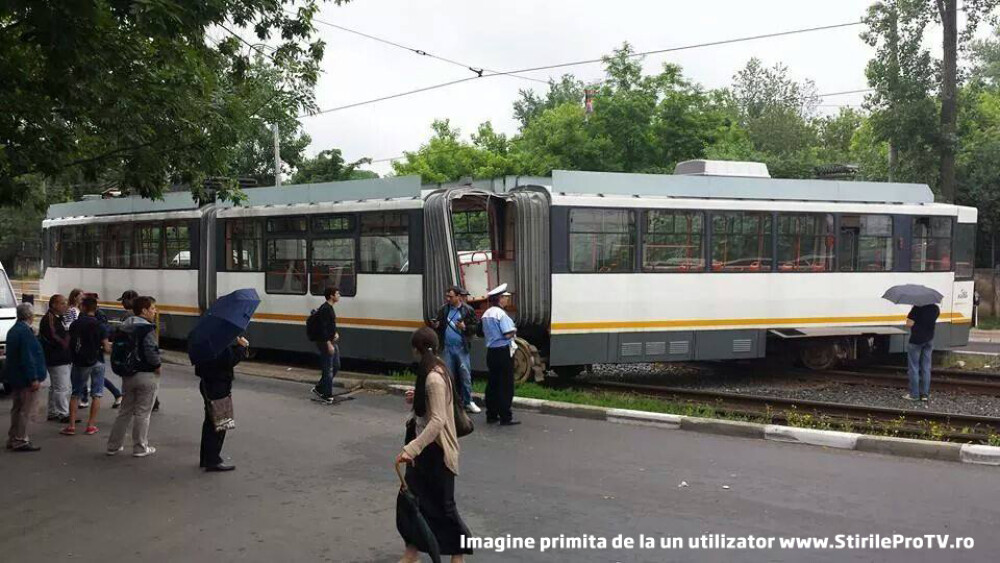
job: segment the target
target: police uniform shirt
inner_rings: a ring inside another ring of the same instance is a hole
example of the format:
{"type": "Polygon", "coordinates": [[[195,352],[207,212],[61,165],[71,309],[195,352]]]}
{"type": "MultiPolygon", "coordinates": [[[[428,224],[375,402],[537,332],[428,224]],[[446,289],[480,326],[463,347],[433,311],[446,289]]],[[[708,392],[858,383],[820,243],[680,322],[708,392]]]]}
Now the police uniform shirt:
{"type": "Polygon", "coordinates": [[[513,321],[501,307],[495,306],[488,309],[483,315],[481,321],[487,348],[496,348],[509,346],[512,339],[504,336],[507,333],[516,331],[516,327],[513,321]]]}

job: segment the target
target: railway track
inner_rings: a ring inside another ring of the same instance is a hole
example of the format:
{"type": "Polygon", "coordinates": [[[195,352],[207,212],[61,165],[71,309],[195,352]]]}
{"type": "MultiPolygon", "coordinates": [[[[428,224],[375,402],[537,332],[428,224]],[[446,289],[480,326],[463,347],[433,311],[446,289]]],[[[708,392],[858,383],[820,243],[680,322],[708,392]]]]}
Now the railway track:
{"type": "Polygon", "coordinates": [[[592,382],[574,382],[571,386],[588,389],[630,393],[670,400],[681,403],[710,406],[722,413],[763,418],[775,423],[788,423],[808,417],[815,421],[821,421],[834,428],[882,432],[908,437],[926,437],[930,435],[955,441],[970,442],[985,442],[1000,432],[1000,417],[935,412],[923,408],[905,409],[744,394],[730,392],[654,385],[596,381],[592,382]]]}
{"type": "MultiPolygon", "coordinates": [[[[832,370],[820,372],[796,372],[796,374],[815,381],[832,382],[854,385],[877,385],[907,389],[910,382],[904,370],[889,367],[885,368],[879,367],[871,371],[851,370],[832,370]]],[[[996,396],[1000,396],[1000,375],[991,373],[962,370],[936,370],[932,373],[931,384],[933,389],[953,391],[996,396]]]]}

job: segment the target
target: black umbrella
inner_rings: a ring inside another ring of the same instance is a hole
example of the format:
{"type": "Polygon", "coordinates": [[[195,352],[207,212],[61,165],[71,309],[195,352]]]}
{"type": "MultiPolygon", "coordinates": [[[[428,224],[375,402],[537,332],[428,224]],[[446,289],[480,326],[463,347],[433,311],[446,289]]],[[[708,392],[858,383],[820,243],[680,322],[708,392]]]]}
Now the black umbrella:
{"type": "Polygon", "coordinates": [[[931,288],[925,286],[914,284],[904,284],[891,287],[886,291],[882,297],[894,303],[917,306],[922,306],[940,303],[944,296],[939,292],[931,288]]]}
{"type": "Polygon", "coordinates": [[[409,491],[400,468],[400,463],[395,463],[395,470],[400,481],[400,488],[397,496],[396,509],[396,523],[398,532],[407,544],[416,546],[420,551],[428,554],[434,563],[440,563],[440,549],[436,538],[428,523],[420,511],[418,498],[409,491]]]}

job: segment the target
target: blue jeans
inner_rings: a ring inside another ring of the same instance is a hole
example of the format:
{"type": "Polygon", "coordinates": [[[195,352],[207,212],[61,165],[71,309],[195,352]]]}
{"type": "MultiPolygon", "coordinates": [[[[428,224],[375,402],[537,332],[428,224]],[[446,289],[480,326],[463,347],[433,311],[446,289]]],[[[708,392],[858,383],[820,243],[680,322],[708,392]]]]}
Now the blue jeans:
{"type": "Polygon", "coordinates": [[[98,363],[92,366],[84,367],[73,366],[71,371],[72,395],[86,400],[88,393],[88,382],[89,384],[89,393],[91,397],[99,398],[103,395],[104,385],[104,370],[102,364],[98,363]]]}
{"type": "Polygon", "coordinates": [[[907,344],[908,369],[910,392],[911,397],[929,396],[931,370],[933,346],[933,341],[922,344],[907,344]]]}
{"type": "Polygon", "coordinates": [[[469,405],[472,401],[471,361],[469,351],[463,346],[446,346],[443,351],[443,360],[454,380],[458,385],[459,394],[463,405],[469,405]]]}
{"type": "Polygon", "coordinates": [[[332,395],[333,387],[333,380],[340,368],[339,347],[335,345],[333,353],[329,353],[325,342],[317,344],[320,355],[321,378],[316,386],[317,390],[326,397],[332,395]]]}

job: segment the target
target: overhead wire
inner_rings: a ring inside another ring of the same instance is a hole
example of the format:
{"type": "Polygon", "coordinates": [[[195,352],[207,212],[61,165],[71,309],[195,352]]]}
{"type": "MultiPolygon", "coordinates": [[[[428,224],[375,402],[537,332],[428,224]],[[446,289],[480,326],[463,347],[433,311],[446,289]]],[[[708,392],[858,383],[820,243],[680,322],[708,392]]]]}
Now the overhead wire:
{"type": "MultiPolygon", "coordinates": [[[[298,116],[302,118],[335,112],[438,89],[482,78],[488,78],[498,76],[508,76],[531,72],[591,64],[603,62],[603,58],[592,59],[547,65],[497,72],[489,71],[491,74],[484,74],[432,85],[376,98],[325,109],[298,116]]],[[[688,45],[632,53],[628,57],[635,58],[650,55],[758,40],[862,25],[862,20],[837,24],[798,29],[688,45]]],[[[401,45],[396,46],[409,50],[414,50],[401,45]]]]}

